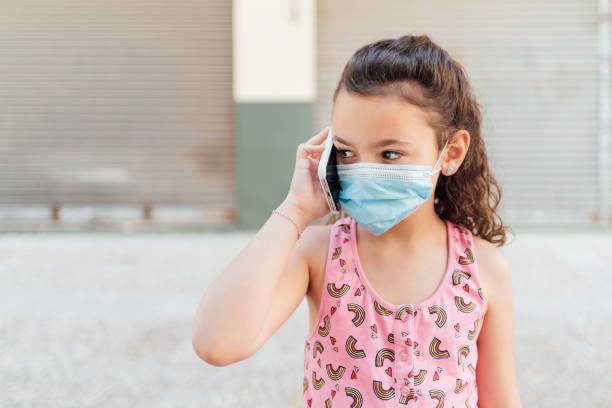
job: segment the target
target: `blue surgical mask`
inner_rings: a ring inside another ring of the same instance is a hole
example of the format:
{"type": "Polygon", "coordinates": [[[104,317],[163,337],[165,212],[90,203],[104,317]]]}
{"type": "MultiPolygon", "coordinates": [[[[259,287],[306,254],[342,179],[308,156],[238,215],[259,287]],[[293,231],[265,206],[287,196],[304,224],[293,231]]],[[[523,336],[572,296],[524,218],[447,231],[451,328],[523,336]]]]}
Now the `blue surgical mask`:
{"type": "Polygon", "coordinates": [[[338,164],[337,168],[340,186],[339,199],[342,209],[358,223],[377,237],[398,223],[413,212],[429,198],[433,188],[430,178],[440,170],[436,168],[449,141],[446,142],[434,166],[405,164],[393,164],[362,162],[347,164],[338,164]]]}

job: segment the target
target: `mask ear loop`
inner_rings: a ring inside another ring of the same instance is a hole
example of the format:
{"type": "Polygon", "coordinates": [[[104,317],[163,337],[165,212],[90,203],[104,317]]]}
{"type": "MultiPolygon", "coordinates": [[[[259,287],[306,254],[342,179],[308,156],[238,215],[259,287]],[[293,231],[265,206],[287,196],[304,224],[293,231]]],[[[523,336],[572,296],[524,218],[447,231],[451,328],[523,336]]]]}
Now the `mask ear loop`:
{"type": "MultiPolygon", "coordinates": [[[[445,149],[448,143],[449,139],[448,138],[436,162],[433,167],[433,169],[435,169],[443,155],[445,149]]],[[[436,174],[437,172],[441,170],[441,168],[440,168],[436,170],[432,170],[432,175],[436,174]]]]}

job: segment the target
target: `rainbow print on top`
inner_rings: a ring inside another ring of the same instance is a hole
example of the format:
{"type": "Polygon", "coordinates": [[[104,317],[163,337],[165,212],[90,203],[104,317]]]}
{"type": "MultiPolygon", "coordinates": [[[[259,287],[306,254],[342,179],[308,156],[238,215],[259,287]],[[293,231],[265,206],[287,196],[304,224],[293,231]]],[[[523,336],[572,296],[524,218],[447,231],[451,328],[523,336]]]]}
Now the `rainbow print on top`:
{"type": "Polygon", "coordinates": [[[466,229],[449,221],[444,221],[447,229],[448,261],[439,286],[433,294],[419,303],[398,305],[387,302],[367,280],[377,271],[363,270],[357,248],[358,226],[355,220],[348,216],[337,221],[330,228],[330,242],[317,321],[305,339],[304,358],[303,407],[382,407],[387,406],[476,407],[478,399],[476,380],[476,370],[478,354],[477,341],[484,317],[485,294],[481,288],[472,234],[466,229]]]}

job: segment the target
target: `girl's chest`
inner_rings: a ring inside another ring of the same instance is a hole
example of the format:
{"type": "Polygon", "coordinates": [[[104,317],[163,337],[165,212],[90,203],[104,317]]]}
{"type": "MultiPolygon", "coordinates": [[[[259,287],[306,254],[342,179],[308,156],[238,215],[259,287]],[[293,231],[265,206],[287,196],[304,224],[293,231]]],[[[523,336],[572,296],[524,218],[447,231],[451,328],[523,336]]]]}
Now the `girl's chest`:
{"type": "MultiPolygon", "coordinates": [[[[387,259],[361,261],[358,282],[368,288],[375,297],[395,305],[420,303],[433,295],[443,282],[446,266],[445,262],[428,259],[417,261],[413,259],[403,259],[396,257],[387,259]]],[[[317,319],[322,296],[324,296],[325,272],[325,264],[310,265],[310,283],[307,295],[307,302],[309,306],[310,325],[311,332],[317,319]]]]}
{"type": "Polygon", "coordinates": [[[372,291],[376,297],[392,305],[413,304],[418,304],[432,296],[441,284],[446,272],[446,262],[441,259],[430,258],[420,259],[413,257],[402,258],[398,257],[377,258],[373,256],[361,260],[360,276],[365,285],[372,291]]]}

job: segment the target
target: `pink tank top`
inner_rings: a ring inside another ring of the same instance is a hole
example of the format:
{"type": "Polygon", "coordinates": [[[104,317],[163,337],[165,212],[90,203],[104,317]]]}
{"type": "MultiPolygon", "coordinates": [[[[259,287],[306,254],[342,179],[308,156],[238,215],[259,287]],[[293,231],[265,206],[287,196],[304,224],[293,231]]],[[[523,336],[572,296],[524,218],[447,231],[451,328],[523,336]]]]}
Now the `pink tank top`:
{"type": "Polygon", "coordinates": [[[484,318],[484,299],[479,279],[471,232],[446,220],[448,256],[445,274],[434,294],[418,304],[390,304],[380,297],[370,285],[362,270],[357,251],[356,222],[351,216],[336,220],[331,229],[331,238],[317,323],[306,337],[304,352],[303,407],[310,407],[457,407],[477,407],[477,389],[475,372],[477,361],[476,341],[484,318]]]}

